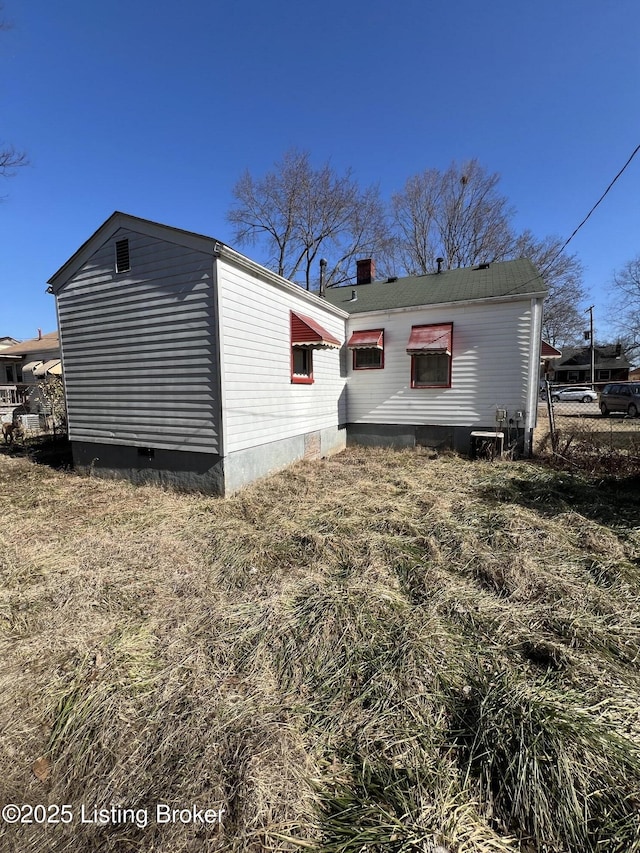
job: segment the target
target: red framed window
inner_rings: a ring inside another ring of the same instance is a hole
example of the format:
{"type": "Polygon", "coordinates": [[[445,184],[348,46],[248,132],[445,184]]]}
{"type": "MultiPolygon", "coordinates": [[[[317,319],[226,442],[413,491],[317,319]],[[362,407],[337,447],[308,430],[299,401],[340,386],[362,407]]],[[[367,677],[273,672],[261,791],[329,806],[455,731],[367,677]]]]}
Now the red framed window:
{"type": "Polygon", "coordinates": [[[376,369],[384,369],[384,329],[375,329],[353,332],[346,346],[353,351],[353,370],[376,369]]]}
{"type": "Polygon", "coordinates": [[[313,375],[313,349],[341,348],[340,341],[323,327],[318,321],[301,313],[290,311],[291,370],[291,382],[297,384],[312,384],[314,380],[313,375]]]}
{"type": "Polygon", "coordinates": [[[291,359],[291,382],[298,384],[312,384],[314,380],[313,377],[313,349],[306,347],[292,346],[291,359]]]}
{"type": "Polygon", "coordinates": [[[407,352],[411,357],[411,388],[451,387],[452,347],[453,323],[413,326],[407,348],[407,352]]]}

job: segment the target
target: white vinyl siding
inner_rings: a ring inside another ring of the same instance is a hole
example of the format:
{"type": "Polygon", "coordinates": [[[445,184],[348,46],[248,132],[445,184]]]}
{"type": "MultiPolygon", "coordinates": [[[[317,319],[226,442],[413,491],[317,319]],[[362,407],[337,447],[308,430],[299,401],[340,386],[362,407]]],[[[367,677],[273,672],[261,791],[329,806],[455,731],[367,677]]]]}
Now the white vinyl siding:
{"type": "Polygon", "coordinates": [[[505,408],[510,412],[526,409],[530,378],[529,369],[531,346],[531,301],[493,302],[461,307],[446,306],[352,315],[349,321],[349,333],[377,326],[384,327],[385,355],[385,370],[369,371],[349,370],[349,423],[463,426],[489,425],[495,423],[495,407],[505,408]],[[412,326],[453,322],[451,377],[451,387],[411,388],[411,357],[406,351],[412,326]]]}
{"type": "Polygon", "coordinates": [[[297,384],[291,382],[291,356],[290,311],[297,311],[315,320],[343,343],[345,339],[345,319],[306,296],[305,291],[296,292],[256,278],[228,262],[218,261],[218,284],[222,357],[223,418],[226,454],[317,430],[334,427],[346,421],[345,396],[345,378],[340,375],[340,350],[336,348],[313,348],[313,384],[297,384]]]}
{"type": "Polygon", "coordinates": [[[217,453],[219,449],[219,398],[213,291],[212,256],[140,233],[120,229],[92,256],[58,294],[58,309],[62,336],[70,438],[79,441],[217,453]],[[115,274],[115,243],[125,239],[129,241],[130,271],[115,274]]]}

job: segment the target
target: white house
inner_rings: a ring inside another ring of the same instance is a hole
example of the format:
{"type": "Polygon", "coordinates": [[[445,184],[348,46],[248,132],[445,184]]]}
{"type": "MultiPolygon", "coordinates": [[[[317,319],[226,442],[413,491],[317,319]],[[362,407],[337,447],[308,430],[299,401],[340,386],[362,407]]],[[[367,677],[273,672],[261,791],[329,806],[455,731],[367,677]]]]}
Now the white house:
{"type": "Polygon", "coordinates": [[[536,421],[543,299],[546,291],[541,278],[529,260],[523,259],[376,282],[361,261],[356,287],[327,289],[326,300],[349,313],[347,348],[353,352],[348,364],[348,440],[371,444],[448,446],[468,453],[470,432],[499,429],[520,437],[523,452],[529,453],[536,421]],[[366,340],[376,341],[374,350],[366,340]]]}
{"type": "Polygon", "coordinates": [[[107,475],[159,482],[225,494],[298,458],[323,456],[343,449],[347,441],[382,444],[446,444],[468,451],[471,430],[496,427],[496,407],[505,409],[526,447],[535,424],[543,283],[531,264],[523,261],[329,290],[321,297],[305,291],[214,239],[115,212],[48,282],[56,296],[66,391],[69,431],[76,467],[107,475]]]}
{"type": "Polygon", "coordinates": [[[69,433],[75,465],[81,469],[224,493],[305,456],[325,455],[344,448],[346,440],[345,380],[339,359],[346,332],[346,313],[276,275],[214,239],[115,212],[48,282],[56,297],[63,359],[69,433]]]}

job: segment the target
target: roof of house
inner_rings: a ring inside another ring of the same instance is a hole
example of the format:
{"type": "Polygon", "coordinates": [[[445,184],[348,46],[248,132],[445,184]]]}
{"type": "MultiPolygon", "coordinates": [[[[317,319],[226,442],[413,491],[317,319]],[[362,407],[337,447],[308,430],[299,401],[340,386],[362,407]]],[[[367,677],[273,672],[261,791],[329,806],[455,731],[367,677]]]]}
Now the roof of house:
{"type": "Polygon", "coordinates": [[[560,358],[562,355],[562,351],[554,347],[546,341],[542,339],[541,346],[541,357],[547,359],[556,358],[560,358]]]}
{"type": "MultiPolygon", "coordinates": [[[[598,346],[594,346],[595,358],[599,369],[610,369],[630,367],[631,363],[628,360],[625,354],[621,350],[620,355],[616,356],[617,349],[616,345],[606,345],[598,346]]],[[[563,351],[563,357],[557,364],[555,370],[565,367],[583,365],[588,366],[591,362],[591,348],[588,346],[584,347],[566,347],[563,351]]]]}
{"type": "Polygon", "coordinates": [[[0,347],[4,348],[11,345],[15,344],[20,342],[18,340],[9,336],[0,336],[0,347]]]}
{"type": "MultiPolygon", "coordinates": [[[[49,292],[58,294],[68,281],[90,258],[97,248],[114,235],[121,227],[147,234],[162,240],[191,248],[240,266],[249,272],[278,287],[302,297],[306,301],[318,305],[321,299],[317,294],[304,290],[297,285],[254,261],[227,245],[211,237],[155,222],[118,211],[115,211],[55,273],[48,281],[49,292]]],[[[322,300],[325,309],[338,316],[344,316],[344,312],[337,306],[322,300]]]]}
{"type": "Polygon", "coordinates": [[[430,274],[392,279],[365,284],[326,289],[326,301],[352,314],[372,311],[404,308],[418,306],[492,299],[541,296],[546,294],[547,290],[541,277],[531,262],[525,258],[516,260],[481,265],[476,267],[455,269],[430,274]]]}
{"type": "Polygon", "coordinates": [[[18,343],[1,350],[3,356],[7,356],[20,357],[31,353],[38,352],[58,351],[60,347],[59,340],[58,331],[54,331],[32,339],[18,343]]]}

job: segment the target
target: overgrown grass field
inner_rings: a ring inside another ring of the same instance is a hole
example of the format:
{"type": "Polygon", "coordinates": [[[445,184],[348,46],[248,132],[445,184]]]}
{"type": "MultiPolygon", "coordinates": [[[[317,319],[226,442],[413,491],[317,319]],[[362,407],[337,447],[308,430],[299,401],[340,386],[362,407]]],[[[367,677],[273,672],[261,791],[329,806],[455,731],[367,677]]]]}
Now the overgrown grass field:
{"type": "Polygon", "coordinates": [[[455,457],[362,449],[319,462],[300,463],[225,500],[80,477],[0,455],[0,804],[69,805],[73,820],[61,823],[0,824],[0,851],[101,853],[300,850],[466,853],[626,853],[640,850],[640,490],[637,480],[600,480],[528,463],[474,463],[455,457]],[[158,802],[180,809],[226,809],[221,824],[153,819],[158,802]],[[81,805],[90,819],[94,809],[137,809],[148,821],[81,822],[81,805]]]}

